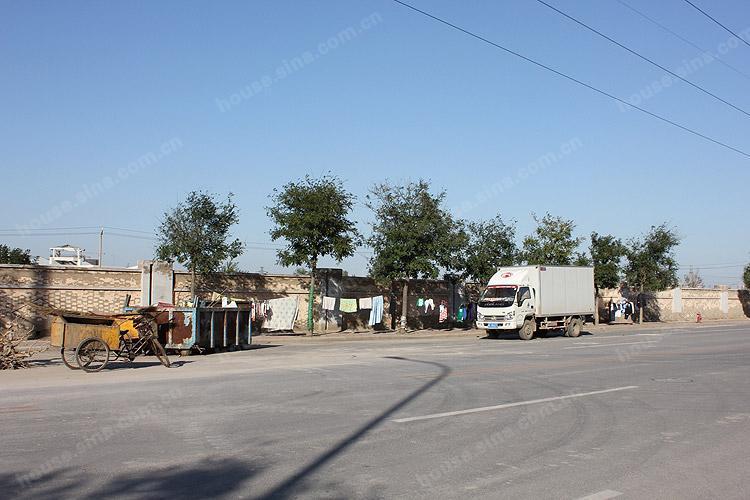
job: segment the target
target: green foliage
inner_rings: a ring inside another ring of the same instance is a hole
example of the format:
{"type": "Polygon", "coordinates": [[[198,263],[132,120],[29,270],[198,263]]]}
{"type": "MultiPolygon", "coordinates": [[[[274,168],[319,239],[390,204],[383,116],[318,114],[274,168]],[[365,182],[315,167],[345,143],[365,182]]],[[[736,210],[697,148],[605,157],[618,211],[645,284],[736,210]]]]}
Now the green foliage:
{"type": "Polygon", "coordinates": [[[750,289],[750,264],[749,264],[745,267],[743,275],[743,281],[746,288],[750,289]]]}
{"type": "Polygon", "coordinates": [[[240,267],[238,263],[234,260],[226,260],[220,267],[218,271],[221,273],[232,274],[238,274],[244,272],[240,267]]]}
{"type": "Polygon", "coordinates": [[[374,212],[376,221],[372,226],[373,233],[368,241],[375,254],[370,262],[370,274],[383,283],[393,279],[416,278],[436,278],[441,268],[447,271],[460,270],[460,252],[466,245],[468,238],[465,232],[460,230],[450,214],[442,207],[446,192],[433,194],[427,181],[421,180],[403,185],[379,184],[374,186],[367,198],[367,206],[374,212]]]}
{"type": "Polygon", "coordinates": [[[592,259],[587,255],[583,252],[575,252],[572,262],[572,265],[585,267],[588,266],[592,266],[592,259]]]}
{"type": "Polygon", "coordinates": [[[586,257],[580,253],[575,253],[583,238],[572,236],[576,225],[573,221],[554,216],[548,213],[540,220],[535,214],[531,214],[537,225],[534,234],[524,238],[523,243],[522,258],[528,265],[570,265],[576,262],[586,262],[586,257]]]}
{"type": "MultiPolygon", "coordinates": [[[[238,222],[238,209],[232,201],[232,194],[228,194],[226,202],[221,202],[214,196],[198,190],[188,194],[186,200],[178,204],[172,211],[165,213],[162,221],[157,231],[158,245],[156,250],[157,258],[184,265],[193,273],[214,273],[227,263],[242,254],[245,245],[237,239],[230,241],[229,229],[238,222]]],[[[195,279],[192,279],[192,293],[195,294],[195,279]]]]}
{"type": "Polygon", "coordinates": [[[519,252],[515,242],[516,230],[515,221],[505,222],[499,214],[492,219],[485,221],[467,223],[468,233],[468,243],[463,253],[462,272],[463,276],[475,281],[486,284],[499,267],[514,265],[517,261],[519,252]]]}
{"type": "Polygon", "coordinates": [[[284,239],[287,248],[277,251],[278,262],[284,266],[304,266],[314,271],[321,256],[330,256],[339,261],[352,255],[361,241],[361,237],[353,221],[348,218],[356,198],[344,189],[341,181],[335,176],[327,175],[317,179],[307,176],[301,181],[288,183],[280,190],[275,189],[272,199],[274,205],[265,209],[275,226],[270,230],[271,240],[284,239]]]}
{"type": "Polygon", "coordinates": [[[12,248],[4,244],[0,244],[0,264],[17,264],[21,265],[26,264],[33,264],[29,249],[24,250],[20,248],[12,248]]]}
{"type": "MultiPolygon", "coordinates": [[[[307,176],[301,181],[288,183],[280,190],[275,190],[272,198],[273,206],[267,207],[267,214],[275,224],[270,233],[272,240],[284,239],[287,247],[277,252],[277,261],[284,266],[306,266],[314,276],[318,260],[321,256],[330,256],[339,262],[345,258],[353,255],[362,238],[353,221],[348,218],[355,201],[355,196],[345,190],[340,179],[329,174],[317,179],[307,176]]],[[[308,306],[308,328],[312,334],[314,327],[313,316],[314,280],[310,279],[308,306]]]]}
{"type": "Polygon", "coordinates": [[[660,291],[672,288],[678,284],[677,273],[678,267],[673,254],[674,248],[679,245],[680,239],[674,230],[665,223],[658,226],[653,226],[648,234],[640,238],[629,240],[626,255],[628,261],[625,270],[626,282],[632,287],[637,288],[642,286],[644,290],[653,291],[660,291]]]}
{"type": "Polygon", "coordinates": [[[621,240],[611,235],[601,235],[592,231],[591,236],[590,252],[594,269],[594,278],[597,289],[602,288],[616,288],[620,285],[622,277],[622,261],[626,253],[626,249],[621,240]]]}

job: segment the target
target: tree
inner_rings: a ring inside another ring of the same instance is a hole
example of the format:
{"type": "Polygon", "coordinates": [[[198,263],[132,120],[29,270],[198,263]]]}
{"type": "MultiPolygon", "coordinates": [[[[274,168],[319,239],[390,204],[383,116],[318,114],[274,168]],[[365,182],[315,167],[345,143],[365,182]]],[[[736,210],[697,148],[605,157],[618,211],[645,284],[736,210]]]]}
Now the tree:
{"type": "Polygon", "coordinates": [[[684,277],[683,286],[687,288],[704,288],[704,283],[702,278],[700,275],[699,271],[692,268],[691,267],[689,271],[684,277]]]}
{"type": "Polygon", "coordinates": [[[629,240],[626,253],[627,259],[625,274],[628,285],[632,287],[638,287],[642,290],[659,291],[673,288],[678,284],[677,273],[678,267],[673,254],[674,248],[679,245],[680,239],[674,230],[665,223],[658,226],[653,226],[647,234],[642,237],[629,240]]]}
{"type": "Polygon", "coordinates": [[[468,231],[468,242],[463,252],[462,273],[464,277],[486,284],[499,267],[514,265],[517,261],[519,251],[515,242],[516,229],[515,221],[505,222],[499,214],[490,220],[478,222],[470,222],[466,224],[468,231]]]}
{"type": "Polygon", "coordinates": [[[743,281],[746,288],[750,289],[750,264],[749,264],[745,267],[743,275],[743,281]]]}
{"type": "Polygon", "coordinates": [[[548,213],[540,220],[536,214],[531,214],[537,225],[534,234],[524,238],[523,243],[522,258],[530,265],[571,265],[574,261],[581,262],[586,257],[582,254],[574,252],[583,239],[579,237],[572,237],[575,224],[572,220],[567,220],[560,217],[553,216],[548,213]]]}
{"type": "Polygon", "coordinates": [[[461,268],[459,253],[468,240],[466,233],[458,229],[451,215],[443,207],[445,192],[433,194],[427,181],[420,180],[402,185],[383,183],[374,186],[367,198],[367,207],[374,211],[375,221],[372,225],[372,235],[368,240],[374,254],[370,261],[370,273],[377,281],[384,282],[400,279],[404,280],[401,317],[401,327],[405,328],[407,319],[408,279],[427,278],[436,278],[441,269],[450,272],[461,268]]]}
{"type": "Polygon", "coordinates": [[[268,216],[272,219],[274,226],[270,231],[272,240],[283,239],[286,243],[286,248],[277,251],[277,261],[284,266],[306,266],[310,271],[310,278],[307,326],[312,334],[314,326],[313,316],[314,282],[318,259],[327,255],[339,262],[345,258],[353,255],[362,238],[354,223],[349,217],[356,199],[352,194],[345,190],[340,179],[330,174],[317,179],[306,176],[303,180],[288,183],[279,190],[275,188],[272,198],[273,205],[266,208],[268,216]]]}
{"type": "Polygon", "coordinates": [[[0,264],[11,264],[28,265],[33,263],[29,249],[24,250],[20,248],[12,248],[8,245],[0,244],[0,264]]]}
{"type": "Polygon", "coordinates": [[[229,194],[225,202],[221,202],[213,195],[200,191],[193,191],[171,211],[165,213],[157,231],[158,243],[156,251],[157,258],[173,262],[177,262],[187,267],[191,274],[191,297],[196,297],[196,273],[214,273],[227,263],[241,255],[245,245],[238,239],[230,240],[229,228],[238,222],[238,209],[232,200],[233,194],[229,194]]]}
{"type": "Polygon", "coordinates": [[[594,279],[597,289],[604,288],[615,288],[620,285],[622,276],[622,260],[626,254],[626,249],[621,240],[611,235],[600,235],[595,232],[591,232],[591,242],[589,250],[594,268],[594,279]]]}
{"type": "Polygon", "coordinates": [[[232,259],[226,261],[219,267],[218,272],[226,274],[238,274],[244,272],[240,267],[239,263],[232,259]]]}

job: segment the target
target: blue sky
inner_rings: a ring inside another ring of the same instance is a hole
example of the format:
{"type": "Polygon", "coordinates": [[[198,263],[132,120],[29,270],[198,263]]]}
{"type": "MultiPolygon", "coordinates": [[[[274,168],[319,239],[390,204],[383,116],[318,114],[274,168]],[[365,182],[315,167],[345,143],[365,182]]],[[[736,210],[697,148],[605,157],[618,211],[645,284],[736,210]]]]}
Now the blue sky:
{"type": "MultiPolygon", "coordinates": [[[[627,238],[665,221],[675,226],[684,240],[677,253],[679,263],[697,265],[709,282],[738,283],[741,263],[750,260],[747,201],[750,172],[748,159],[634,111],[623,112],[616,103],[386,0],[357,1],[162,2],[0,2],[0,107],[0,159],[4,182],[0,229],[37,228],[30,237],[0,230],[2,241],[46,255],[50,246],[70,242],[96,253],[98,238],[91,229],[54,229],[103,226],[152,231],[163,212],[193,189],[235,193],[242,217],[235,233],[250,246],[239,262],[244,269],[277,271],[264,208],[273,188],[308,174],[338,174],[361,201],[375,181],[425,178],[448,193],[448,207],[469,219],[489,218],[498,212],[517,221],[521,237],[534,229],[530,212],[549,212],[576,220],[580,236],[595,231],[627,238]],[[556,160],[539,169],[532,163],[550,153],[556,160]],[[508,177],[514,184],[500,191],[490,187],[508,177]]],[[[625,99],[645,91],[665,74],[531,0],[448,2],[415,0],[413,4],[625,99]]],[[[638,16],[616,0],[554,0],[553,4],[676,72],[701,52],[638,16]]],[[[680,82],[642,99],[641,106],[747,151],[750,119],[680,82]]],[[[737,43],[720,56],[733,69],[713,60],[686,77],[745,110],[750,109],[750,47],[737,43]]],[[[679,0],[624,0],[715,55],[731,36],[679,0]]],[[[153,255],[153,241],[105,233],[105,264],[125,265],[153,255]]],[[[740,0],[702,1],[698,3],[737,32],[750,29],[750,5],[740,0]]],[[[365,273],[367,253],[360,253],[342,265],[355,274],[365,273]]],[[[354,216],[367,234],[371,214],[361,203],[354,216]]],[[[148,238],[147,233],[118,232],[148,238]]]]}

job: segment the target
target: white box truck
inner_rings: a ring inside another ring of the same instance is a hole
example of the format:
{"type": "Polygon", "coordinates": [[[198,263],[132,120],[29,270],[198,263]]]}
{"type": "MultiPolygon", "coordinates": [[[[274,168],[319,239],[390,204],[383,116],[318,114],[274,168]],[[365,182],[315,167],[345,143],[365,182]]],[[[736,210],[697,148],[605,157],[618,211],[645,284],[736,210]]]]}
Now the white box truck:
{"type": "Polygon", "coordinates": [[[564,329],[565,335],[571,337],[578,337],[585,322],[595,314],[595,295],[593,267],[563,266],[519,266],[502,268],[491,278],[478,303],[476,324],[477,328],[487,330],[488,336],[497,337],[500,332],[517,331],[520,338],[524,340],[530,340],[536,335],[545,336],[547,331],[553,329],[564,329]]]}

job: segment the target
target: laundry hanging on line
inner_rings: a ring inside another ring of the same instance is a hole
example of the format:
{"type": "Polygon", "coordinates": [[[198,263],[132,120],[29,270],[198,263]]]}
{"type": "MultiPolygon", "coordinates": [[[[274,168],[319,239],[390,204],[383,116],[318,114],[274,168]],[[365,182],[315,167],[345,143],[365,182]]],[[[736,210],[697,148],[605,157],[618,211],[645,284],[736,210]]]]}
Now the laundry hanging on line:
{"type": "Polygon", "coordinates": [[[360,298],[359,301],[359,309],[372,309],[372,298],[370,297],[366,297],[364,298],[360,298]]]}
{"type": "Polygon", "coordinates": [[[384,301],[383,296],[377,296],[371,298],[372,309],[371,310],[369,320],[369,326],[374,326],[377,324],[382,323],[383,312],[384,306],[384,301]]]}
{"type": "Polygon", "coordinates": [[[424,302],[424,311],[426,315],[430,311],[434,310],[435,306],[434,301],[433,299],[426,299],[424,302]]]}
{"type": "Polygon", "coordinates": [[[336,310],[335,309],[336,299],[335,297],[331,297],[325,296],[324,298],[323,296],[322,306],[323,310],[332,311],[336,310]]]}
{"type": "Polygon", "coordinates": [[[264,315],[265,319],[262,327],[270,331],[275,330],[292,330],[298,313],[298,297],[286,297],[282,298],[271,299],[265,302],[264,307],[264,315]]]}
{"type": "Polygon", "coordinates": [[[341,312],[348,313],[353,313],[358,311],[357,303],[357,298],[340,298],[340,308],[341,312]]]}

